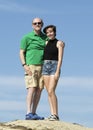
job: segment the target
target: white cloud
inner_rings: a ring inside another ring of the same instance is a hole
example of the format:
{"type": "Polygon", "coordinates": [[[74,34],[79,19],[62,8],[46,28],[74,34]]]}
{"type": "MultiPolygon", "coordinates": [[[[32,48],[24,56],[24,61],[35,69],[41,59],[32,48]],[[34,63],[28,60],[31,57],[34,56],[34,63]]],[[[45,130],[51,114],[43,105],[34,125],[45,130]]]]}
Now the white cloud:
{"type": "Polygon", "coordinates": [[[78,86],[83,87],[89,87],[87,88],[93,87],[93,77],[62,77],[61,79],[60,77],[59,84],[59,85],[68,86],[75,86],[73,87],[77,86],[80,87],[78,86]]]}
{"type": "MultiPolygon", "coordinates": [[[[80,87],[78,86],[83,87],[89,87],[87,88],[92,87],[93,87],[93,77],[60,77],[59,82],[58,83],[60,87],[60,85],[65,86],[75,86],[73,87],[77,86],[80,87]]],[[[24,77],[9,76],[0,76],[0,85],[8,85],[6,86],[11,85],[20,86],[18,85],[23,86],[24,84],[24,77]]]]}
{"type": "MultiPolygon", "coordinates": [[[[83,118],[86,119],[91,116],[91,113],[93,113],[93,109],[92,96],[93,81],[93,77],[61,77],[59,81],[59,85],[57,86],[63,85],[65,89],[64,91],[69,89],[72,90],[70,93],[65,93],[65,96],[62,92],[62,89],[59,88],[58,96],[59,100],[59,109],[60,119],[61,117],[61,116],[70,121],[74,119],[75,118],[77,118],[77,120],[80,120],[80,116],[77,115],[81,115],[82,117],[81,121],[83,121],[83,118]],[[88,93],[85,91],[85,95],[84,92],[83,94],[81,90],[87,90],[88,90],[89,87],[89,89],[88,93]],[[76,85],[77,89],[73,89],[76,85]],[[79,96],[75,94],[78,93],[79,93],[79,96]],[[74,93],[75,95],[71,94],[74,93]],[[80,93],[80,92],[81,92],[81,96],[80,93]],[[85,89],[83,88],[85,87],[85,89]],[[87,112],[87,116],[86,114],[87,112]]],[[[12,95],[11,97],[11,92],[5,95],[3,93],[0,103],[0,109],[1,113],[5,112],[7,112],[5,113],[10,115],[6,118],[3,113],[1,116],[1,120],[5,120],[8,118],[9,120],[17,118],[24,118],[24,116],[26,109],[26,102],[25,98],[21,100],[20,99],[22,98],[17,98],[17,101],[12,95]],[[9,96],[10,94],[11,98],[5,98],[6,95],[9,96]],[[10,113],[13,111],[15,111],[14,113],[10,113]],[[19,112],[17,115],[18,110],[19,112]],[[20,113],[21,110],[22,113],[20,113]],[[3,98],[4,95],[4,99],[3,98]],[[8,100],[5,100],[6,99],[8,100]]],[[[0,86],[7,85],[7,87],[10,87],[14,85],[19,86],[20,84],[20,86],[24,84],[23,79],[24,81],[24,77],[6,76],[0,76],[0,86]]],[[[42,94],[42,96],[38,107],[37,112],[43,115],[48,115],[50,111],[49,110],[49,106],[48,99],[46,91],[45,90],[42,94]]],[[[19,95],[23,97],[24,97],[23,90],[21,90],[23,92],[19,95]]],[[[18,96],[18,93],[15,93],[14,96],[18,96]]],[[[19,87],[18,87],[16,92],[18,91],[19,91],[19,87]]],[[[14,87],[12,91],[16,91],[14,89],[14,87]]],[[[0,88],[1,90],[2,88],[2,87],[0,88]]],[[[90,120],[89,121],[90,123],[90,120]]]]}
{"type": "Polygon", "coordinates": [[[24,77],[20,77],[12,76],[0,76],[0,85],[2,85],[13,86],[11,85],[20,86],[18,85],[23,86],[24,84],[24,77]]]}
{"type": "MultiPolygon", "coordinates": [[[[17,12],[29,12],[29,8],[23,6],[18,4],[19,3],[10,2],[12,3],[8,2],[4,2],[6,3],[1,3],[0,6],[0,10],[8,11],[17,12]]],[[[33,10],[34,12],[34,9],[33,10]]]]}
{"type": "Polygon", "coordinates": [[[53,14],[57,13],[53,11],[53,13],[51,10],[51,12],[42,8],[42,10],[40,7],[32,5],[33,4],[26,6],[25,6],[21,4],[21,5],[18,3],[11,1],[13,2],[6,1],[2,1],[0,4],[0,10],[5,11],[17,12],[24,13],[37,14],[37,13],[42,14],[53,14]]]}
{"type": "Polygon", "coordinates": [[[20,110],[18,111],[23,110],[25,109],[25,100],[24,102],[20,101],[0,101],[0,110],[4,110],[2,111],[7,110],[7,111],[10,110],[20,110]]]}

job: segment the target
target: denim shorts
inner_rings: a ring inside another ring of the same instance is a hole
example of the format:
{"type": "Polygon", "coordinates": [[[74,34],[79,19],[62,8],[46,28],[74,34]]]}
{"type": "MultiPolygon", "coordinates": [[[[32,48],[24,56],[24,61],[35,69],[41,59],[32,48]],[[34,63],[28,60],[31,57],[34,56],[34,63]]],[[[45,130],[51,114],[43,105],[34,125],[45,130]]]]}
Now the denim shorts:
{"type": "Polygon", "coordinates": [[[54,75],[56,71],[57,67],[58,61],[54,60],[44,60],[44,62],[42,70],[42,75],[54,75]]]}

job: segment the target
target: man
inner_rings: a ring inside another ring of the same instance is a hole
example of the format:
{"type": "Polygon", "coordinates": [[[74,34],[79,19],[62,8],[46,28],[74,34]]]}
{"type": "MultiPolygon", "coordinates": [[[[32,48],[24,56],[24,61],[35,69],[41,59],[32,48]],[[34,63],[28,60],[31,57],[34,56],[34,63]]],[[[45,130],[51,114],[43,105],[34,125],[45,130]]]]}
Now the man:
{"type": "Polygon", "coordinates": [[[43,120],[44,118],[45,117],[38,116],[36,113],[37,106],[40,99],[40,96],[44,85],[43,83],[43,79],[41,73],[43,61],[43,56],[45,44],[45,42],[47,39],[46,35],[41,32],[42,26],[43,28],[43,23],[42,19],[38,18],[34,18],[32,22],[32,25],[33,31],[24,36],[21,41],[20,50],[20,58],[23,68],[24,66],[25,74],[25,80],[27,91],[27,109],[26,120],[43,120]]]}

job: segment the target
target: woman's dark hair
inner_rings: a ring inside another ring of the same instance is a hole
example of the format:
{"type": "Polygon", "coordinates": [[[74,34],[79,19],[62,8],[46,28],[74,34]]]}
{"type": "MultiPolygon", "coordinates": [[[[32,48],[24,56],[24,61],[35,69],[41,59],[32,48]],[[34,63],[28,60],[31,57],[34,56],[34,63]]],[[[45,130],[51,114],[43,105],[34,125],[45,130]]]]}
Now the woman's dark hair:
{"type": "Polygon", "coordinates": [[[56,36],[56,26],[52,25],[50,25],[46,26],[43,30],[43,31],[46,35],[46,31],[48,28],[52,28],[56,36]]]}

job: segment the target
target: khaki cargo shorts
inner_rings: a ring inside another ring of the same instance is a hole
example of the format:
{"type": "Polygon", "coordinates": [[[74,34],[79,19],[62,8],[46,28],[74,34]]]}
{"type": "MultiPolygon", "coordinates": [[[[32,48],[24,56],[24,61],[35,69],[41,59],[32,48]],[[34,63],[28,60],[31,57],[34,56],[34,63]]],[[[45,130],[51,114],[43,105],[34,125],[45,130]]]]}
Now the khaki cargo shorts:
{"type": "Polygon", "coordinates": [[[42,74],[41,70],[42,72],[42,66],[40,65],[29,65],[30,69],[31,69],[32,75],[30,76],[26,74],[25,75],[25,80],[26,88],[35,87],[40,87],[42,90],[44,87],[44,83],[42,74]]]}

